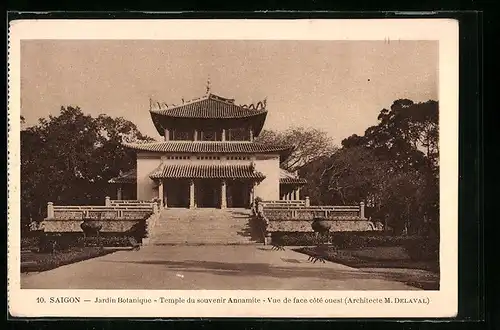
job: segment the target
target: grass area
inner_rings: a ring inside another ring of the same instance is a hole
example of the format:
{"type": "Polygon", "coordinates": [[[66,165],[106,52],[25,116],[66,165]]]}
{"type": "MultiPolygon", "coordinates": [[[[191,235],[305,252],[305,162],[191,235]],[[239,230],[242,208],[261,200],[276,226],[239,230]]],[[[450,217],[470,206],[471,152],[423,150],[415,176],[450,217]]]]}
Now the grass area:
{"type": "Polygon", "coordinates": [[[64,251],[58,251],[54,253],[40,253],[28,251],[21,251],[21,272],[38,272],[45,271],[69,264],[70,264],[116,252],[111,249],[104,249],[101,247],[74,247],[64,251]]]}
{"type": "MultiPolygon", "coordinates": [[[[437,262],[432,261],[418,261],[410,259],[402,247],[385,247],[375,248],[371,248],[343,249],[337,250],[333,248],[324,249],[319,253],[324,259],[356,268],[399,268],[418,269],[439,273],[439,266],[437,262]]],[[[318,250],[314,247],[303,247],[295,251],[314,256],[318,255],[318,250]]]]}
{"type": "Polygon", "coordinates": [[[412,260],[408,255],[405,249],[399,245],[392,247],[372,247],[345,249],[337,249],[330,247],[325,248],[311,247],[306,247],[295,249],[295,251],[314,257],[321,257],[322,259],[341,264],[351,267],[365,269],[369,272],[406,283],[406,284],[426,290],[439,290],[439,265],[437,260],[412,260]]]}

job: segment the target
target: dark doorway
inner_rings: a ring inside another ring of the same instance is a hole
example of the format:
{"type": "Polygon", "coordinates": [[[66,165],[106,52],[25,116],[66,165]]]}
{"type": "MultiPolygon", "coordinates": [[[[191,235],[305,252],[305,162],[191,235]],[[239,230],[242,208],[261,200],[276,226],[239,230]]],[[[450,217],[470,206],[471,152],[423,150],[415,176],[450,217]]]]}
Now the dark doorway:
{"type": "Polygon", "coordinates": [[[249,207],[250,201],[249,202],[250,196],[250,184],[247,182],[235,180],[227,181],[227,206],[231,208],[245,208],[249,207]]]}
{"type": "Polygon", "coordinates": [[[221,203],[221,180],[206,180],[200,180],[195,183],[196,188],[195,191],[195,198],[197,207],[202,208],[219,208],[221,203]]]}
{"type": "Polygon", "coordinates": [[[189,180],[167,180],[164,185],[164,193],[167,207],[180,208],[188,208],[190,203],[189,204],[190,192],[190,184],[189,180]]]}

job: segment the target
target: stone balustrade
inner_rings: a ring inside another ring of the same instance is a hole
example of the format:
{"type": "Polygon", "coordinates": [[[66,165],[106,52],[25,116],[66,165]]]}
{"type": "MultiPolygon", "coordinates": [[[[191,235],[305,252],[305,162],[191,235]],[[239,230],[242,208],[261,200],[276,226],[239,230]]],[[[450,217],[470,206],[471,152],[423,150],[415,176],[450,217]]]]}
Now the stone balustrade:
{"type": "Polygon", "coordinates": [[[136,205],[131,204],[123,206],[109,206],[55,206],[50,201],[47,206],[47,217],[42,223],[42,227],[45,232],[81,232],[82,230],[80,226],[84,220],[88,220],[99,221],[102,225],[101,232],[125,232],[132,229],[139,222],[149,218],[153,215],[159,213],[159,209],[157,203],[153,202],[136,205]]]}
{"type": "Polygon", "coordinates": [[[381,230],[373,222],[369,221],[365,218],[364,207],[364,203],[352,206],[311,206],[308,198],[302,203],[292,203],[297,201],[265,201],[260,203],[256,210],[255,215],[260,221],[263,231],[266,244],[272,232],[312,232],[311,222],[316,218],[321,218],[330,223],[332,232],[351,231],[368,231],[381,230]]]}
{"type": "Polygon", "coordinates": [[[305,206],[306,201],[304,200],[278,200],[274,201],[264,201],[260,202],[264,207],[283,206],[283,207],[292,206],[305,206]]]}

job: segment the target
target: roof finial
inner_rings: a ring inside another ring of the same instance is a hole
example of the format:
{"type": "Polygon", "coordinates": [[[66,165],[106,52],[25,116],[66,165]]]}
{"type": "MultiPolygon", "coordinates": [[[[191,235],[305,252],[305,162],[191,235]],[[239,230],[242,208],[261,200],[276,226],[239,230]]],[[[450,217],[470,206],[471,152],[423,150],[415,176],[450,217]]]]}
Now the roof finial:
{"type": "Polygon", "coordinates": [[[208,76],[206,88],[206,93],[207,95],[210,94],[210,76],[208,76]]]}

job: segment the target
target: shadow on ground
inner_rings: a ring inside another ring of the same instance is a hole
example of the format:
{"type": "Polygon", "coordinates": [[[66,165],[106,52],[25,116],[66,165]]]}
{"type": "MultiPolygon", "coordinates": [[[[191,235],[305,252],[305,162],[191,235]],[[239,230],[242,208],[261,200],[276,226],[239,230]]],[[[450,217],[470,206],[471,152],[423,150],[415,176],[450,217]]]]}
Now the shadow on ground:
{"type": "MultiPolygon", "coordinates": [[[[148,260],[124,261],[103,260],[102,262],[108,263],[128,263],[150,265],[162,265],[172,271],[196,273],[207,273],[215,275],[228,276],[264,276],[282,279],[299,278],[310,278],[330,280],[389,280],[401,282],[416,287],[427,289],[432,289],[432,284],[438,281],[436,277],[419,274],[418,276],[402,273],[366,272],[361,270],[335,269],[324,267],[289,267],[275,266],[265,263],[231,263],[211,261],[188,260],[182,261],[148,260]],[[416,283],[428,282],[428,286],[416,285],[416,283]]],[[[284,259],[283,261],[293,264],[307,262],[296,259],[292,261],[284,259]]]]}

